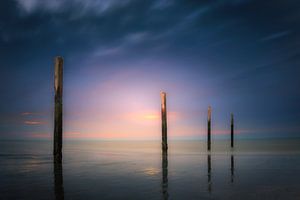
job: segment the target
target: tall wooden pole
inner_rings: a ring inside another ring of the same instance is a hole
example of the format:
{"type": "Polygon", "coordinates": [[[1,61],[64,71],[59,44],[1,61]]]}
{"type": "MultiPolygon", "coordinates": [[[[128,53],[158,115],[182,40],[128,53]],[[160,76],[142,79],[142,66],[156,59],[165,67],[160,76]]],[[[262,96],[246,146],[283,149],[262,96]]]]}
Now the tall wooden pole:
{"type": "Polygon", "coordinates": [[[207,150],[210,151],[211,149],[211,106],[209,106],[208,109],[208,117],[207,126],[208,124],[207,131],[207,150]]]}
{"type": "Polygon", "coordinates": [[[60,163],[62,160],[62,136],[63,116],[63,112],[62,114],[63,106],[63,101],[62,103],[63,97],[63,58],[59,56],[55,58],[55,75],[54,79],[55,99],[55,103],[54,124],[54,144],[53,149],[54,161],[60,163]]]}
{"type": "Polygon", "coordinates": [[[234,118],[232,112],[231,114],[231,148],[235,147],[234,146],[234,118]]]}
{"type": "Polygon", "coordinates": [[[166,94],[165,92],[161,92],[160,94],[161,98],[161,111],[162,127],[162,151],[165,152],[166,152],[168,148],[167,139],[167,113],[166,108],[167,110],[166,105],[166,94]]]}

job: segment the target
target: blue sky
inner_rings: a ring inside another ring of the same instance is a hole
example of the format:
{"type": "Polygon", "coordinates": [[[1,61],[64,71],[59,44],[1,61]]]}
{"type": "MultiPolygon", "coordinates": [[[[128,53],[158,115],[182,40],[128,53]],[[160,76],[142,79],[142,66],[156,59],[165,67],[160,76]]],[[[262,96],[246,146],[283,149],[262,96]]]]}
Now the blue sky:
{"type": "Polygon", "coordinates": [[[213,109],[213,137],[227,137],[231,111],[235,114],[236,127],[239,138],[300,137],[300,89],[299,69],[300,59],[299,41],[300,4],[295,1],[221,0],[211,1],[155,0],[150,1],[126,0],[121,2],[116,0],[43,0],[8,0],[0,2],[0,61],[1,72],[0,135],[0,139],[51,138],[53,129],[53,61],[55,56],[60,55],[64,57],[64,129],[66,138],[129,139],[160,139],[160,99],[159,94],[162,89],[168,93],[169,129],[170,138],[179,139],[205,138],[207,106],[211,105],[213,109]]]}

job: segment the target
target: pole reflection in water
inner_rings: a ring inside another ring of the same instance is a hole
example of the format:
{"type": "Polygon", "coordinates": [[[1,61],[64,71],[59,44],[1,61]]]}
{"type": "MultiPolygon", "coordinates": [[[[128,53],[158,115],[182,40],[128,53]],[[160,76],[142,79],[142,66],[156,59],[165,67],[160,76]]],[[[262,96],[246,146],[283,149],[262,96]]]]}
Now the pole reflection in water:
{"type": "Polygon", "coordinates": [[[232,153],[231,158],[231,183],[235,182],[234,181],[234,156],[232,153]]]}
{"type": "Polygon", "coordinates": [[[62,200],[64,199],[64,195],[63,180],[63,174],[62,163],[60,162],[54,162],[54,184],[55,199],[58,200],[62,200]]]}
{"type": "Polygon", "coordinates": [[[163,151],[162,154],[162,187],[163,199],[166,200],[167,200],[169,196],[168,191],[168,155],[167,151],[163,151]]]}
{"type": "Polygon", "coordinates": [[[211,156],[209,153],[207,156],[207,162],[208,176],[208,190],[210,193],[212,189],[211,176],[211,156]]]}

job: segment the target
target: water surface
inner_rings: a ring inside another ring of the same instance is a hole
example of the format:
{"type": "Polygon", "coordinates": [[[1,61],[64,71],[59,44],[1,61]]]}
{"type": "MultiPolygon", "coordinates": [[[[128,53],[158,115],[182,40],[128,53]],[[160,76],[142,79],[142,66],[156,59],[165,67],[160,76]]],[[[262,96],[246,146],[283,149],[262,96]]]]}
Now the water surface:
{"type": "Polygon", "coordinates": [[[212,153],[207,153],[205,143],[200,141],[170,141],[168,154],[161,154],[161,145],[159,141],[112,142],[80,141],[64,142],[63,165],[54,165],[52,159],[52,143],[45,141],[0,141],[1,148],[0,157],[0,199],[300,199],[300,140],[253,140],[251,141],[237,141],[236,146],[232,151],[229,147],[229,141],[217,141],[212,144],[212,153]]]}

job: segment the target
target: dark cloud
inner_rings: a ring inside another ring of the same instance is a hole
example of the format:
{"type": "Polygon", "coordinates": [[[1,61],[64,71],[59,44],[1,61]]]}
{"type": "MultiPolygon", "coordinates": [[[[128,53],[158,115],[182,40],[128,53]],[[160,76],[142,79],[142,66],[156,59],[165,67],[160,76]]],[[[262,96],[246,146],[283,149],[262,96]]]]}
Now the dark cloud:
{"type": "Polygon", "coordinates": [[[288,31],[285,31],[277,32],[262,38],[261,41],[263,41],[263,42],[277,39],[287,36],[290,34],[291,34],[291,32],[287,30],[288,31]]]}

